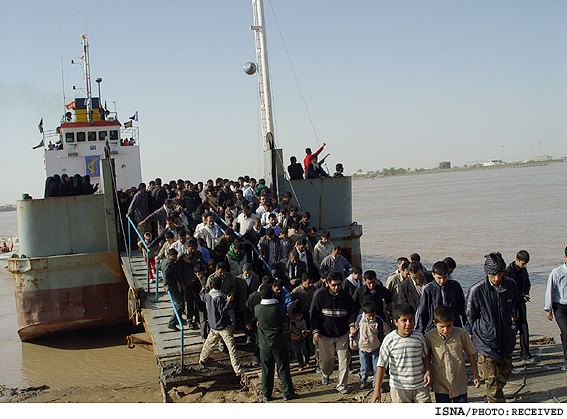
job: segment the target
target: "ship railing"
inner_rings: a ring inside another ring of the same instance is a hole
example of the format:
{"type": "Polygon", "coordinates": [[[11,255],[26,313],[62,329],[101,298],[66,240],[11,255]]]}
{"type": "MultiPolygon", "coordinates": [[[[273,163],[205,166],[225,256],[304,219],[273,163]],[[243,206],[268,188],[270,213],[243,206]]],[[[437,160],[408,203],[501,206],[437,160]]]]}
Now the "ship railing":
{"type": "MultiPolygon", "coordinates": [[[[137,228],[137,227],[130,217],[126,217],[136,233],[144,247],[146,251],[146,263],[147,273],[146,271],[148,293],[151,292],[150,273],[150,260],[149,255],[150,249],[147,242],[146,242],[137,228]]],[[[128,232],[128,245],[127,247],[128,257],[131,258],[131,230],[129,227],[128,232]]],[[[159,299],[158,292],[159,283],[157,269],[156,272],[156,291],[155,289],[156,301],[159,299]]]]}
{"type": "Polygon", "coordinates": [[[126,139],[134,141],[134,145],[139,145],[139,128],[136,126],[128,127],[124,127],[124,126],[120,129],[120,133],[121,143],[123,143],[126,139]]]}
{"type": "MultiPolygon", "coordinates": [[[[268,269],[268,272],[271,272],[271,268],[264,258],[262,257],[256,247],[256,246],[253,245],[252,250],[253,255],[257,255],[259,259],[263,262],[264,266],[268,269]]],[[[216,211],[211,208],[211,211],[224,225],[227,229],[229,227],[225,220],[221,217],[219,215],[216,211]]],[[[219,222],[215,220],[215,222],[218,226],[221,231],[225,234],[226,230],[224,229],[223,228],[219,222]]],[[[238,232],[234,231],[235,235],[240,238],[242,238],[242,237],[238,232]]]]}
{"type": "MultiPolygon", "coordinates": [[[[184,364],[184,329],[181,317],[177,310],[175,302],[170,291],[168,289],[167,292],[180,328],[180,338],[181,370],[183,370],[184,364]]],[[[147,242],[143,238],[137,227],[130,217],[126,217],[140,239],[146,251],[147,284],[148,288],[148,294],[150,291],[150,267],[148,254],[150,249],[147,242]]],[[[157,302],[159,298],[158,290],[159,286],[158,269],[156,269],[156,277],[155,300],[157,302]]],[[[129,259],[131,256],[131,236],[130,229],[128,229],[128,241],[127,252],[129,259]]]]}
{"type": "Polygon", "coordinates": [[[184,352],[184,329],[182,320],[180,315],[177,310],[177,308],[175,304],[175,302],[170,291],[168,290],[167,292],[171,302],[176,317],[179,324],[180,332],[180,347],[181,361],[180,359],[181,365],[181,370],[183,370],[183,366],[184,366],[183,362],[184,352]]]}

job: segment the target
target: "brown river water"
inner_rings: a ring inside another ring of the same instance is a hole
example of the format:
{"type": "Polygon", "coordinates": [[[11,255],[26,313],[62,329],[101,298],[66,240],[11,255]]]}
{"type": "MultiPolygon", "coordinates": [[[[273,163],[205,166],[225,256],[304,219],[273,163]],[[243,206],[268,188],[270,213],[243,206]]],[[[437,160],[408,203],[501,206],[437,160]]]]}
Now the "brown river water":
{"type": "MultiPolygon", "coordinates": [[[[548,166],[438,173],[353,181],[353,218],[364,227],[361,242],[364,269],[375,269],[381,281],[394,270],[396,258],[418,252],[428,269],[436,261],[451,255],[458,264],[453,277],[462,283],[465,290],[483,277],[483,256],[491,251],[500,251],[507,262],[511,262],[519,249],[527,249],[532,257],[528,267],[533,286],[529,321],[532,334],[552,336],[558,341],[558,331],[555,322],[547,322],[542,314],[544,285],[550,270],[564,262],[563,251],[567,243],[566,211],[564,201],[567,191],[567,164],[561,163],[548,166]]],[[[157,382],[157,369],[151,352],[138,347],[132,350],[125,345],[127,334],[134,332],[127,326],[101,331],[92,331],[31,343],[21,343],[17,333],[14,296],[11,274],[6,269],[0,269],[0,385],[19,387],[47,385],[53,388],[80,387],[119,384],[130,386],[157,382]]],[[[0,236],[17,235],[16,213],[0,213],[0,236]]],[[[7,264],[0,260],[0,267],[7,264]]]]}

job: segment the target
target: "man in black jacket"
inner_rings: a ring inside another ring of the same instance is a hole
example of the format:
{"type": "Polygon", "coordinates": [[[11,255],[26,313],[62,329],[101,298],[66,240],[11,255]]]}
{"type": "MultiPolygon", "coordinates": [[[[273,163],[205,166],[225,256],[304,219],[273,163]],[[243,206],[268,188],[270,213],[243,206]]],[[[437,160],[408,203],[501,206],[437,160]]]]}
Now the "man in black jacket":
{"type": "Polygon", "coordinates": [[[398,289],[398,297],[399,303],[406,303],[411,305],[416,312],[418,309],[421,295],[423,291],[423,287],[429,282],[428,278],[425,274],[424,269],[420,262],[414,261],[409,264],[410,277],[400,283],[398,289]]]}
{"type": "Polygon", "coordinates": [[[503,388],[511,375],[512,363],[512,354],[515,344],[515,336],[512,326],[512,314],[518,300],[518,290],[514,280],[504,277],[504,272],[506,265],[500,253],[487,254],[484,268],[487,278],[472,286],[469,292],[466,310],[468,321],[472,328],[472,338],[474,347],[478,353],[478,364],[480,373],[486,384],[487,402],[505,402],[503,388]]]}
{"type": "Polygon", "coordinates": [[[185,287],[183,283],[180,265],[177,260],[178,252],[174,249],[169,249],[168,252],[167,257],[163,259],[160,269],[161,269],[163,277],[165,291],[170,293],[173,300],[174,312],[170,318],[168,324],[168,328],[172,330],[179,330],[177,326],[178,321],[175,310],[180,318],[180,320],[184,310],[184,301],[182,292],[185,287]]]}
{"type": "Polygon", "coordinates": [[[354,303],[357,310],[357,314],[362,314],[362,307],[364,303],[370,301],[374,302],[376,309],[376,315],[380,317],[386,324],[390,324],[390,315],[392,307],[392,293],[381,284],[377,279],[376,272],[372,270],[364,272],[364,284],[356,289],[353,296],[354,303]]]}
{"type": "Polygon", "coordinates": [[[531,286],[528,272],[526,267],[530,259],[529,253],[525,250],[521,250],[517,253],[515,262],[510,263],[504,272],[505,276],[514,280],[518,288],[518,301],[516,308],[515,324],[519,332],[520,348],[520,356],[523,361],[533,362],[534,358],[530,353],[529,348],[529,332],[527,318],[527,310],[526,303],[530,301],[530,290],[531,286]]]}
{"type": "Polygon", "coordinates": [[[434,280],[423,287],[423,291],[417,311],[415,328],[424,334],[435,328],[434,319],[434,313],[436,308],[440,306],[450,307],[454,315],[453,325],[457,327],[465,328],[470,335],[471,332],[467,320],[465,311],[466,301],[461,285],[456,281],[448,278],[449,272],[449,267],[444,261],[438,261],[433,265],[432,272],[434,280]]]}
{"type": "Polygon", "coordinates": [[[357,314],[352,297],[345,291],[341,289],[342,278],[339,272],[334,272],[329,275],[328,282],[328,288],[322,290],[314,295],[310,311],[313,338],[319,342],[319,362],[322,373],[322,383],[325,385],[329,383],[329,377],[333,372],[335,352],[337,354],[339,365],[339,373],[337,391],[343,394],[347,393],[349,333],[354,334],[356,330],[355,325],[357,314]]]}
{"type": "Polygon", "coordinates": [[[302,165],[299,163],[297,163],[297,159],[295,156],[291,156],[290,159],[291,164],[288,167],[288,173],[291,181],[292,180],[298,180],[303,179],[304,171],[302,165]]]}

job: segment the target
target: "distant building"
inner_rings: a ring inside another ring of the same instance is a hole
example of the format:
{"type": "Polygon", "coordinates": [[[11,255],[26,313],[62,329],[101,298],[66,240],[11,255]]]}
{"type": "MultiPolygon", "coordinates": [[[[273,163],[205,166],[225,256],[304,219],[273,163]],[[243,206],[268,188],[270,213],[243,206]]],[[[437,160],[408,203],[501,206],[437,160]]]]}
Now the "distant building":
{"type": "Polygon", "coordinates": [[[440,162],[439,165],[439,169],[450,169],[451,167],[451,163],[449,162],[440,162]]]}
{"type": "Polygon", "coordinates": [[[486,167],[491,166],[502,165],[505,163],[501,160],[492,160],[488,161],[481,164],[486,167]]]}

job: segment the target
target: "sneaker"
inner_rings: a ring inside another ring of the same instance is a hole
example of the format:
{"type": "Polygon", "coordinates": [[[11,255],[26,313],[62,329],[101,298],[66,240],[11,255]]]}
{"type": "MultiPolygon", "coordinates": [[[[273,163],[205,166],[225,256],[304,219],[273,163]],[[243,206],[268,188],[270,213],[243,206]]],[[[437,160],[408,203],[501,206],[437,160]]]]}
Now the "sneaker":
{"type": "Polygon", "coordinates": [[[308,363],[306,364],[305,365],[306,370],[307,369],[310,368],[310,364],[308,363]]]}
{"type": "Polygon", "coordinates": [[[304,368],[303,367],[299,367],[298,370],[298,372],[302,372],[304,368]]]}
{"type": "Polygon", "coordinates": [[[322,374],[322,371],[318,365],[316,368],[316,371],[314,371],[318,374],[322,374]]]}
{"type": "Polygon", "coordinates": [[[359,388],[360,390],[364,390],[366,386],[366,383],[364,382],[360,382],[359,384],[359,388]]]}
{"type": "Polygon", "coordinates": [[[567,365],[563,365],[561,368],[561,371],[567,371],[567,365]]]}
{"type": "Polygon", "coordinates": [[[173,325],[169,324],[168,327],[168,329],[175,331],[180,331],[180,330],[174,323],[173,325]]]}
{"type": "Polygon", "coordinates": [[[523,358],[520,360],[526,363],[530,363],[530,364],[535,362],[536,358],[536,357],[530,355],[528,356],[523,358]]]}
{"type": "Polygon", "coordinates": [[[205,369],[205,366],[203,362],[199,361],[199,362],[196,367],[197,370],[201,371],[205,369]]]}
{"type": "Polygon", "coordinates": [[[342,394],[347,394],[349,392],[347,388],[345,387],[341,388],[337,388],[337,391],[342,394]]]}
{"type": "Polygon", "coordinates": [[[328,385],[329,383],[329,377],[324,375],[322,375],[322,381],[321,379],[322,385],[328,385]]]}
{"type": "Polygon", "coordinates": [[[267,403],[268,402],[272,401],[273,400],[272,397],[263,396],[263,402],[267,403]]]}

